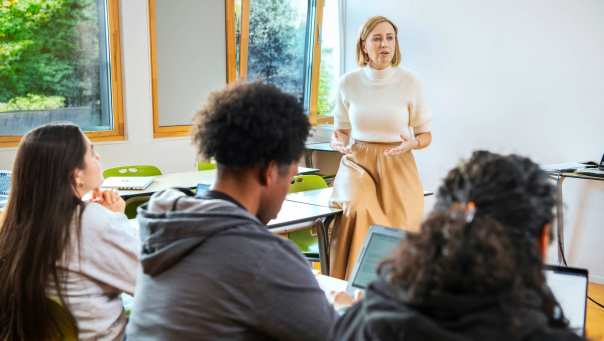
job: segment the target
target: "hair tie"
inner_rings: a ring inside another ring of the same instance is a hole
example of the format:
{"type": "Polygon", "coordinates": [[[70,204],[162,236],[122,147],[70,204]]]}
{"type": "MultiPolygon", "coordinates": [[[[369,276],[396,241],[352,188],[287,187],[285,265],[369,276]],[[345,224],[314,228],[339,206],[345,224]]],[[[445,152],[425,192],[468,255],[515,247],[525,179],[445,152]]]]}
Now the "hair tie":
{"type": "Polygon", "coordinates": [[[474,202],[472,201],[470,201],[466,203],[464,211],[465,219],[466,223],[471,223],[473,220],[475,216],[476,212],[476,206],[474,202]]]}

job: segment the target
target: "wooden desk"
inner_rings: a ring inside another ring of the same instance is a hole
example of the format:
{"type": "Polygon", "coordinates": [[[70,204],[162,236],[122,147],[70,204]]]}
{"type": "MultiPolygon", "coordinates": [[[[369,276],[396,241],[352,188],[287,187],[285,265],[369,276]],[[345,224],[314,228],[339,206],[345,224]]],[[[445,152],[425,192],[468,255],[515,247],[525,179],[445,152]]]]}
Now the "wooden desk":
{"type": "MultiPolygon", "coordinates": [[[[169,188],[187,188],[191,189],[196,187],[199,183],[210,185],[214,183],[217,173],[217,169],[212,170],[196,171],[172,173],[162,175],[155,177],[153,183],[147,188],[143,190],[118,190],[119,194],[124,198],[143,195],[150,195],[156,192],[169,188]]],[[[320,169],[303,167],[298,167],[298,174],[312,174],[318,172],[320,169]]]]}

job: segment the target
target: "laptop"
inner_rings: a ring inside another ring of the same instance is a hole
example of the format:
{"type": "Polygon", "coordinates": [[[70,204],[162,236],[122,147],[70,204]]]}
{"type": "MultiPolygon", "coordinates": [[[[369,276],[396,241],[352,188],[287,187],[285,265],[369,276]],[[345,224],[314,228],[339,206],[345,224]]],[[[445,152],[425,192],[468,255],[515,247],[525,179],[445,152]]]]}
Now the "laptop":
{"type": "Polygon", "coordinates": [[[6,170],[0,170],[0,209],[7,205],[8,201],[8,198],[11,185],[11,172],[6,170]]]}
{"type": "Polygon", "coordinates": [[[569,327],[580,336],[585,336],[585,324],[587,300],[588,275],[588,271],[584,269],[551,265],[545,265],[544,270],[547,283],[560,305],[565,316],[569,321],[569,327]]]}
{"type": "Polygon", "coordinates": [[[146,177],[144,176],[140,177],[134,176],[136,177],[110,177],[104,180],[103,185],[102,183],[101,188],[112,188],[122,190],[143,190],[150,186],[153,181],[154,177],[146,177]]]}
{"type": "Polygon", "coordinates": [[[576,173],[578,173],[591,176],[600,177],[604,177],[604,154],[598,166],[596,167],[587,167],[580,169],[576,170],[576,173]]]}
{"type": "Polygon", "coordinates": [[[405,238],[406,232],[400,229],[376,225],[371,225],[362,248],[358,256],[349,280],[347,281],[327,276],[321,275],[316,275],[319,285],[328,296],[333,291],[337,292],[346,291],[353,296],[356,290],[364,291],[371,282],[378,278],[377,269],[382,260],[391,255],[399,244],[402,239],[405,238]]]}

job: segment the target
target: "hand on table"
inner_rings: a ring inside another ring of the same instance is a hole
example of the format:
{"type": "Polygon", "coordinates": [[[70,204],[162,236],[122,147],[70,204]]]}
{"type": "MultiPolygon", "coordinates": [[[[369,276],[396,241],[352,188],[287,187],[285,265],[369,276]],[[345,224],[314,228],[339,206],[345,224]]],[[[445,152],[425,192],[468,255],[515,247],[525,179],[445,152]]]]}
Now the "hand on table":
{"type": "Polygon", "coordinates": [[[402,154],[410,151],[418,146],[418,141],[415,139],[410,137],[403,134],[400,135],[400,136],[402,140],[401,144],[395,147],[387,149],[384,151],[384,155],[389,156],[394,156],[402,154]]]}
{"type": "Polygon", "coordinates": [[[111,211],[120,213],[124,213],[125,209],[125,202],[119,195],[117,191],[113,190],[107,190],[95,189],[92,193],[91,202],[99,203],[111,211]]]}
{"type": "Polygon", "coordinates": [[[340,131],[335,130],[332,136],[330,144],[331,148],[343,154],[351,154],[352,152],[351,148],[349,145],[349,135],[340,131]]]}
{"type": "Polygon", "coordinates": [[[330,293],[331,299],[335,308],[338,309],[346,308],[361,300],[363,297],[363,292],[359,290],[356,290],[353,298],[350,294],[344,291],[339,292],[333,291],[330,293]]]}

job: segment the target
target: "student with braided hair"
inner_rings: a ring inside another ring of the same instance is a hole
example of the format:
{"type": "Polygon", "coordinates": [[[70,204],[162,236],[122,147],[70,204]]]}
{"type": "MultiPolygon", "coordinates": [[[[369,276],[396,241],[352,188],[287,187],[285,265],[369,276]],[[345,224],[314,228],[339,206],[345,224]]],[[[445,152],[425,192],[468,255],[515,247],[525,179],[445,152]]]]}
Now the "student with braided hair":
{"type": "Polygon", "coordinates": [[[570,331],[566,319],[546,283],[542,267],[551,235],[551,225],[555,200],[554,189],[539,166],[529,159],[515,155],[504,156],[479,150],[467,161],[449,172],[438,192],[435,208],[417,235],[408,235],[394,255],[379,267],[379,279],[369,286],[365,298],[350,309],[338,322],[332,332],[333,339],[344,340],[531,340],[580,340],[581,338],[570,331]]]}

